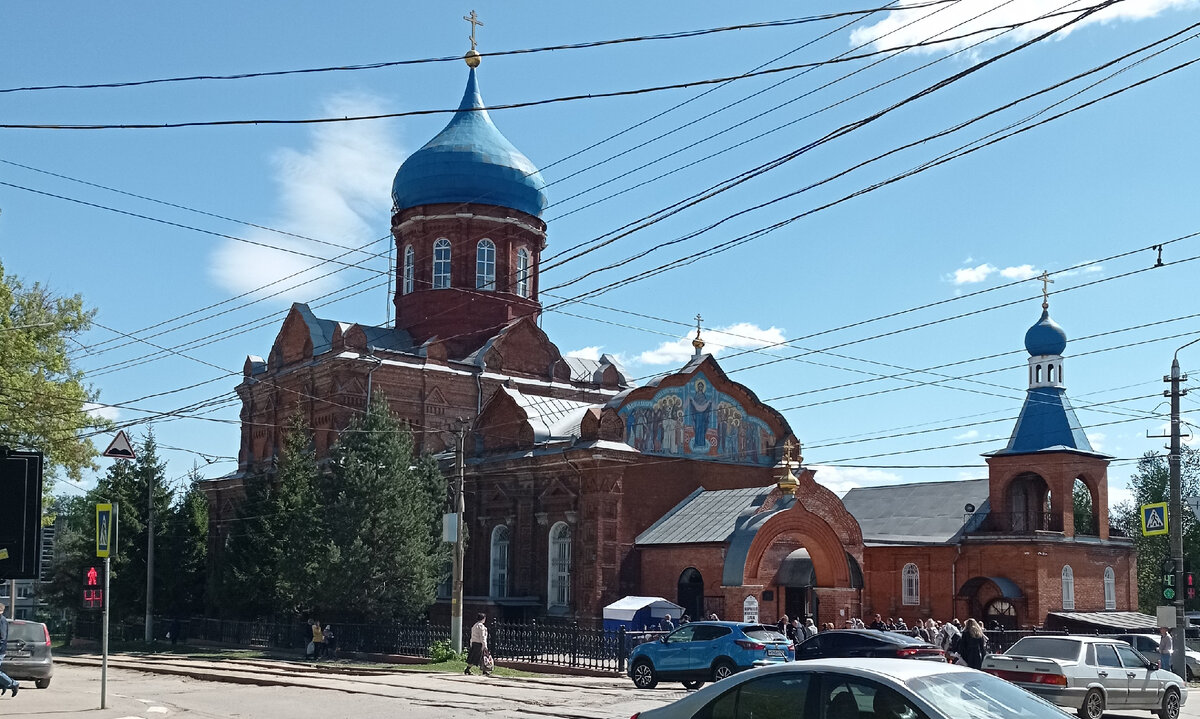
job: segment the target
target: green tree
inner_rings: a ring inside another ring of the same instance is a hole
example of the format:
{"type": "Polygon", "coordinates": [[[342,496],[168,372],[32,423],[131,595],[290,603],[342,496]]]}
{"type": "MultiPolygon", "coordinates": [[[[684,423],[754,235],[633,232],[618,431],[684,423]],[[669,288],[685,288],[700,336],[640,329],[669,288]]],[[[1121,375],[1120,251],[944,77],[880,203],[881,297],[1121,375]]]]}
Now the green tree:
{"type": "MultiPolygon", "coordinates": [[[[1169,535],[1142,537],[1139,506],[1169,501],[1169,469],[1166,456],[1155,453],[1148,453],[1139,460],[1136,472],[1130,477],[1129,486],[1133,493],[1132,501],[1118,505],[1114,510],[1115,518],[1114,524],[1132,538],[1137,552],[1139,610],[1153,614],[1157,606],[1164,603],[1161,594],[1161,566],[1170,556],[1169,535]]],[[[1183,498],[1200,495],[1200,455],[1185,446],[1182,453],[1181,472],[1181,486],[1183,498]]],[[[1185,505],[1183,531],[1185,560],[1190,557],[1189,571],[1200,572],[1200,567],[1193,563],[1200,559],[1200,523],[1185,505]]],[[[1200,600],[1186,603],[1189,608],[1200,606],[1200,600]]]]}
{"type": "Polygon", "coordinates": [[[1099,530],[1093,529],[1094,519],[1091,494],[1086,485],[1081,480],[1075,480],[1072,495],[1075,532],[1081,534],[1091,533],[1099,530]]]}
{"type": "Polygon", "coordinates": [[[164,527],[165,541],[160,554],[156,557],[157,571],[162,576],[164,591],[155,600],[156,614],[165,617],[183,617],[203,614],[207,608],[208,502],[196,484],[203,479],[194,466],[188,476],[188,489],[171,508],[164,527]]]}
{"type": "Polygon", "coordinates": [[[434,602],[447,551],[440,539],[440,519],[445,503],[446,483],[432,458],[414,459],[411,433],[391,413],[383,393],[375,393],[366,413],[355,418],[331,451],[330,473],[322,478],[322,501],[329,540],[325,547],[320,610],[349,619],[384,621],[396,618],[417,618],[434,602]]]}
{"type": "MultiPolygon", "coordinates": [[[[74,366],[69,341],[90,328],[95,310],[85,309],[81,296],[61,297],[38,283],[27,286],[17,277],[5,274],[0,263],[0,385],[5,390],[0,406],[0,443],[14,448],[40,450],[45,454],[48,480],[61,474],[74,481],[81,479],[84,471],[95,467],[97,451],[87,436],[86,430],[108,427],[110,423],[89,413],[86,407],[97,399],[99,393],[84,384],[83,373],[74,366]]],[[[46,481],[46,498],[49,503],[52,481],[46,481]]]]}
{"type": "Polygon", "coordinates": [[[270,520],[274,490],[271,478],[263,472],[246,476],[243,481],[244,498],[238,507],[235,519],[227,534],[224,545],[219,548],[219,564],[222,570],[214,603],[223,615],[244,618],[260,618],[272,616],[276,607],[278,572],[284,550],[275,532],[275,526],[270,520]]]}

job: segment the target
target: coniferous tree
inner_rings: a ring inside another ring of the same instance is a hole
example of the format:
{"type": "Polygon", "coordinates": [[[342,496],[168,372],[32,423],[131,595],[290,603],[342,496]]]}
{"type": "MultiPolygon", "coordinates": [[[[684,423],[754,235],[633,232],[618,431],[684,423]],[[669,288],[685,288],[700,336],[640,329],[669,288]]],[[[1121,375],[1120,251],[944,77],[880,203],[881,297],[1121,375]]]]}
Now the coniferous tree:
{"type": "Polygon", "coordinates": [[[218,597],[215,601],[222,614],[242,618],[260,618],[273,615],[277,603],[277,584],[282,548],[270,516],[274,490],[271,478],[263,472],[244,477],[244,496],[223,546],[219,548],[222,575],[219,580],[218,597]]]}
{"type": "Polygon", "coordinates": [[[156,602],[156,614],[165,617],[185,617],[203,614],[206,608],[207,590],[208,502],[196,484],[203,479],[195,466],[188,475],[189,488],[172,507],[165,527],[166,539],[158,569],[163,575],[164,593],[156,602]]]}
{"type": "Polygon", "coordinates": [[[370,400],[367,412],[355,418],[341,436],[331,453],[330,472],[322,480],[322,502],[329,539],[325,554],[327,562],[322,575],[322,603],[325,610],[346,618],[374,621],[419,617],[433,603],[446,554],[437,534],[445,496],[445,483],[432,460],[414,461],[412,435],[391,413],[386,400],[379,392],[370,400]]]}
{"type": "Polygon", "coordinates": [[[275,490],[272,496],[270,520],[274,523],[282,549],[278,569],[277,611],[286,615],[305,614],[313,608],[319,578],[323,571],[323,553],[327,532],[317,494],[319,472],[311,433],[301,413],[297,412],[289,420],[275,480],[275,490]]]}

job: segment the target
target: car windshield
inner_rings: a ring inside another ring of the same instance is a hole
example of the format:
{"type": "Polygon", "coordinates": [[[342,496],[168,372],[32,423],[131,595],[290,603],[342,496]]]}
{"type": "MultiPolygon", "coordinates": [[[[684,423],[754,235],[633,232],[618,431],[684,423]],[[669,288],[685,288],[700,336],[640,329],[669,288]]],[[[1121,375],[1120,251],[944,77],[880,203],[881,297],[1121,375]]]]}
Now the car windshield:
{"type": "Polygon", "coordinates": [[[1039,637],[1026,637],[1017,641],[1006,653],[1007,655],[1048,658],[1069,661],[1078,661],[1080,650],[1080,641],[1072,639],[1039,637]]]}
{"type": "Polygon", "coordinates": [[[1064,713],[1055,706],[1005,680],[980,672],[950,672],[910,679],[906,683],[914,693],[946,715],[958,719],[1062,719],[1064,713]]]}
{"type": "Polygon", "coordinates": [[[21,640],[29,642],[45,642],[45,632],[42,625],[38,623],[18,623],[12,622],[9,626],[9,641],[21,640]]]}
{"type": "Polygon", "coordinates": [[[773,627],[769,627],[762,625],[743,627],[743,633],[749,638],[764,642],[788,642],[787,638],[781,634],[773,627]]]}

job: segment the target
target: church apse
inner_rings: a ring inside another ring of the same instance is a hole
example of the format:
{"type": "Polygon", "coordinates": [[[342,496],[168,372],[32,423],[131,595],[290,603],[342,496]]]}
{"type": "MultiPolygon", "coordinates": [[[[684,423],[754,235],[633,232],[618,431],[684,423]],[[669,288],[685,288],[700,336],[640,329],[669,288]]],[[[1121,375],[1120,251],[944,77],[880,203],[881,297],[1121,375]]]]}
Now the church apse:
{"type": "Polygon", "coordinates": [[[771,452],[776,442],[775,434],[766,422],[749,414],[738,400],[716,389],[705,373],[699,372],[681,386],[660,389],[651,398],[629,401],[619,409],[619,414],[624,423],[626,442],[642,453],[731,463],[770,466],[775,462],[771,452]]]}

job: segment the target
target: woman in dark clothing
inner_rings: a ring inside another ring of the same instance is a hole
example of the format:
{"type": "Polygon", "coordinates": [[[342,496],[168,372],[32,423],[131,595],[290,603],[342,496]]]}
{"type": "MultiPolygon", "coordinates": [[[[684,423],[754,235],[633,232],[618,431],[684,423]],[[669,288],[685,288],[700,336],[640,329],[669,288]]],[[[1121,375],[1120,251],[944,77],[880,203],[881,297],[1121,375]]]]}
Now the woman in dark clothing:
{"type": "Polygon", "coordinates": [[[959,643],[959,653],[970,667],[979,670],[982,666],[983,658],[986,653],[986,637],[980,624],[973,619],[968,619],[965,624],[964,631],[959,643]]]}

